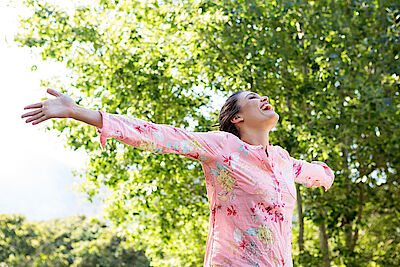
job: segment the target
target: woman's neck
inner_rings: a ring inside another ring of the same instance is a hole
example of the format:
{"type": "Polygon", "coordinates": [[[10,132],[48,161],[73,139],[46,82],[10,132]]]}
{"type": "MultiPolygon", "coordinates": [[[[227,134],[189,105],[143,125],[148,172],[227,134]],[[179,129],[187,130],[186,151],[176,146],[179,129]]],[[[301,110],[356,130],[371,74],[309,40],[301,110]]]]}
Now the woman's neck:
{"type": "Polygon", "coordinates": [[[256,131],[246,130],[248,131],[243,131],[240,133],[241,137],[240,139],[245,142],[251,145],[262,145],[265,151],[269,143],[269,131],[256,131]]]}

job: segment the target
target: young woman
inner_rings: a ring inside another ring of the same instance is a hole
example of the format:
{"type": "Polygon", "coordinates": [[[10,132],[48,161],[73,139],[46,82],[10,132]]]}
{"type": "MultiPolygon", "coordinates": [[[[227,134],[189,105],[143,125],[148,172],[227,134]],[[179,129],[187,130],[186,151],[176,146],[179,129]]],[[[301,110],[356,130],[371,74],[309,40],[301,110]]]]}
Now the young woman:
{"type": "Polygon", "coordinates": [[[335,176],[332,171],[324,162],[314,161],[310,163],[292,158],[284,148],[269,143],[269,133],[275,126],[280,117],[266,98],[255,93],[246,91],[237,91],[227,99],[219,114],[220,131],[202,132],[191,132],[167,125],[157,124],[130,117],[86,109],[76,104],[71,98],[52,89],[47,90],[57,98],[26,106],[25,109],[34,109],[33,111],[23,114],[21,118],[30,117],[25,121],[37,124],[51,118],[72,118],[95,126],[100,134],[100,145],[104,151],[107,138],[114,138],[126,144],[157,153],[176,153],[201,162],[205,176],[210,209],[209,229],[203,266],[292,266],[291,249],[291,236],[292,216],[296,201],[295,182],[311,187],[323,186],[326,191],[331,187],[335,176]]]}

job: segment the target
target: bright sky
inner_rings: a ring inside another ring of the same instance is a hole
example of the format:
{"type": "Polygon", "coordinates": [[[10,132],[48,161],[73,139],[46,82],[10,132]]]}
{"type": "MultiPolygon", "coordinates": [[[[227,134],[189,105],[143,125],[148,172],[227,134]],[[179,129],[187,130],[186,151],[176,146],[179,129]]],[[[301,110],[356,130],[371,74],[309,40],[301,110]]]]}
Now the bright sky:
{"type": "Polygon", "coordinates": [[[0,134],[1,146],[3,152],[0,159],[1,174],[0,179],[0,214],[20,213],[30,220],[43,220],[77,214],[95,215],[101,211],[101,202],[98,198],[94,203],[84,202],[84,194],[79,195],[71,190],[73,184],[79,182],[79,177],[72,176],[71,169],[79,169],[83,168],[88,157],[84,151],[73,151],[65,147],[66,142],[52,132],[45,132],[44,128],[52,123],[50,119],[38,125],[33,125],[20,118],[22,114],[27,112],[24,106],[41,101],[43,97],[54,98],[46,92],[46,88],[40,87],[40,79],[45,79],[56,75],[62,80],[66,71],[61,64],[51,63],[42,63],[39,57],[35,57],[31,54],[29,49],[18,47],[12,40],[17,28],[18,15],[23,14],[24,9],[9,7],[7,1],[0,1],[0,67],[1,95],[0,114],[1,121],[0,134]],[[32,65],[37,65],[38,69],[32,73],[31,69],[32,65]]]}

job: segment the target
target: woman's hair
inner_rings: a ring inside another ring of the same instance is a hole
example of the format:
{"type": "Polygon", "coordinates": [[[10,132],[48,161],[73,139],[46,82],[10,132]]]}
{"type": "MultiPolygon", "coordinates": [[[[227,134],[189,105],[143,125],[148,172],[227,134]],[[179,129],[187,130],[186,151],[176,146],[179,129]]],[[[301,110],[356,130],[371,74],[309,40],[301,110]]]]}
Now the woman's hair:
{"type": "Polygon", "coordinates": [[[237,91],[230,95],[222,107],[219,114],[219,130],[222,131],[229,132],[235,135],[240,138],[240,134],[234,123],[231,122],[231,119],[240,111],[240,107],[238,103],[238,97],[240,93],[245,92],[243,91],[237,91]]]}

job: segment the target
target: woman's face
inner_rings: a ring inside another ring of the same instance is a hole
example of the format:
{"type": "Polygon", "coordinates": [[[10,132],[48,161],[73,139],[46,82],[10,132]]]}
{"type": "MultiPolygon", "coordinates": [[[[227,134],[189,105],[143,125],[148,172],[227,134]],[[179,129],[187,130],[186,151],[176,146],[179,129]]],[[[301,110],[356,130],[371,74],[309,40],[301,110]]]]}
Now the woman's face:
{"type": "Polygon", "coordinates": [[[246,91],[243,92],[238,95],[238,103],[240,107],[239,113],[233,118],[232,122],[237,123],[236,125],[241,128],[244,127],[249,127],[255,129],[266,130],[270,130],[274,128],[276,124],[279,119],[279,115],[274,111],[274,109],[270,103],[268,97],[258,95],[257,93],[246,91]]]}

